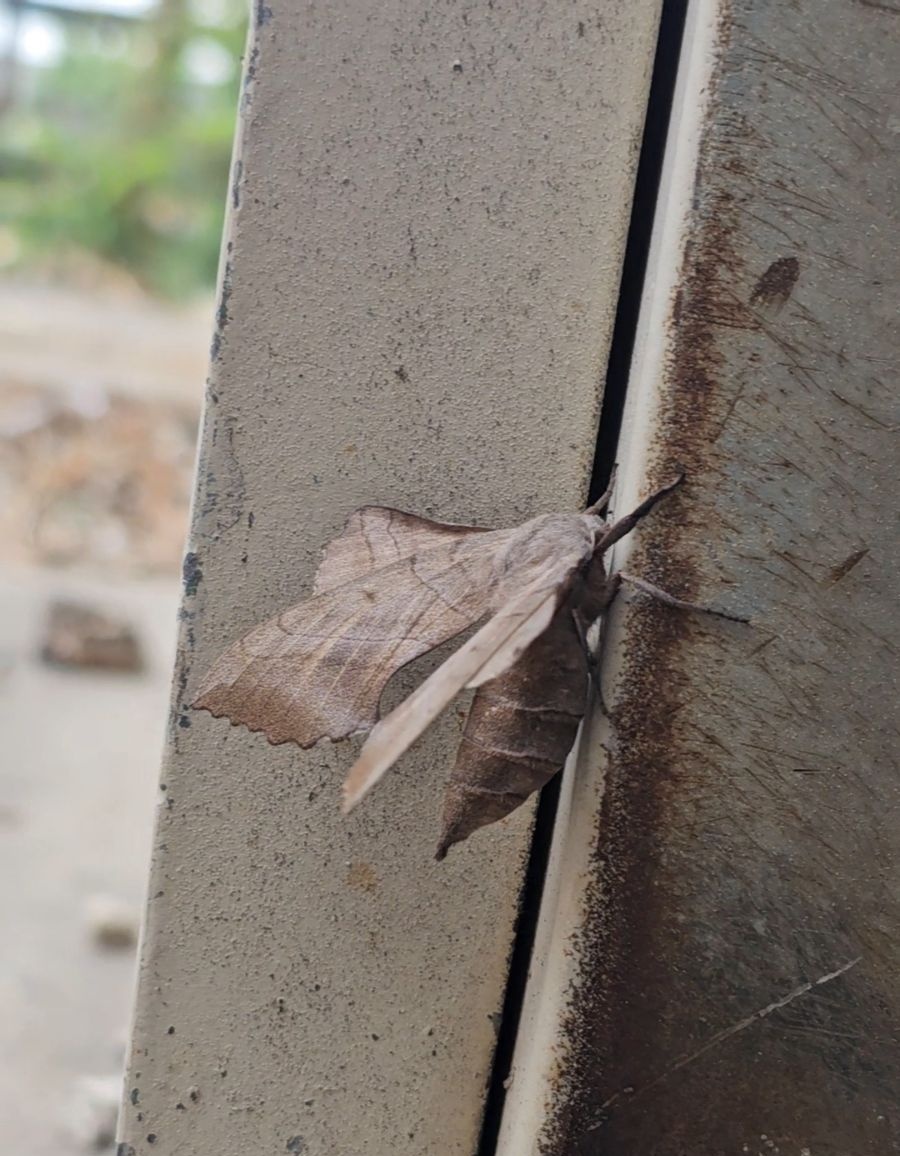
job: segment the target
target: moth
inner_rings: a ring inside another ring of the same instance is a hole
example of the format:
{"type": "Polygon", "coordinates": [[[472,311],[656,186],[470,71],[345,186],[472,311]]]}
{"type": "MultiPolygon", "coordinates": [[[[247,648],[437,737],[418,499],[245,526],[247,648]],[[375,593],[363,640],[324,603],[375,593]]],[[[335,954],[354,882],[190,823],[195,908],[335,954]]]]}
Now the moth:
{"type": "Polygon", "coordinates": [[[450,846],[513,811],[562,769],[587,705],[590,677],[600,686],[586,634],[626,582],[675,607],[702,610],[626,573],[607,573],[603,556],[684,479],[681,474],[614,523],[604,519],[610,491],[581,514],[544,514],[513,528],[494,530],[440,523],[387,507],[367,506],[353,512],[341,534],[326,546],[310,598],[262,623],[222,654],[203,679],[193,706],[265,734],[272,744],[293,742],[306,749],[325,738],[335,741],[363,732],[371,732],[344,784],[344,811],[352,809],[464,688],[477,689],[445,793],[437,858],[443,860],[450,846]],[[399,669],[486,618],[486,622],[395,709],[379,721],[379,702],[387,682],[399,669]]]}

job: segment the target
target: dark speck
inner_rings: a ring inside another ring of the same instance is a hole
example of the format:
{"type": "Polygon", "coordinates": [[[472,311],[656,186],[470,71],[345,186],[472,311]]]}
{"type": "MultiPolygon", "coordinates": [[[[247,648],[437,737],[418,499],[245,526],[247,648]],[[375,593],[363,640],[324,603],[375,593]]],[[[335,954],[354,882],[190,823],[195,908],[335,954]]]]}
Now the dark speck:
{"type": "Polygon", "coordinates": [[[868,548],[863,548],[851,554],[840,563],[831,568],[830,573],[830,578],[832,583],[840,582],[846,576],[867,556],[869,552],[868,548]]]}
{"type": "Polygon", "coordinates": [[[171,1036],[175,1034],[175,1027],[170,1025],[167,1029],[167,1034],[171,1036]]]}
{"type": "Polygon", "coordinates": [[[452,68],[455,73],[463,73],[463,66],[461,61],[457,60],[453,62],[452,68]]]}
{"type": "Polygon", "coordinates": [[[577,25],[577,34],[579,38],[583,38],[585,35],[585,25],[583,21],[579,21],[577,25]]]}
{"type": "Polygon", "coordinates": [[[131,1090],[130,1097],[130,1101],[132,1105],[136,1105],[139,1101],[139,1089],[136,1087],[131,1090]]]}
{"type": "Polygon", "coordinates": [[[395,375],[401,382],[406,383],[409,379],[408,374],[404,366],[400,365],[397,369],[394,370],[395,375]]]}
{"type": "Polygon", "coordinates": [[[751,305],[780,309],[788,300],[800,273],[800,264],[796,257],[783,257],[772,262],[756,283],[750,298],[751,305]]]}
{"type": "Polygon", "coordinates": [[[155,1144],[157,1140],[157,1135],[154,1133],[149,1133],[146,1137],[148,1144],[155,1144]]]}
{"type": "Polygon", "coordinates": [[[298,1135],[293,1137],[292,1137],[287,1141],[286,1150],[292,1153],[303,1153],[306,1149],[306,1144],[304,1138],[298,1135]]]}

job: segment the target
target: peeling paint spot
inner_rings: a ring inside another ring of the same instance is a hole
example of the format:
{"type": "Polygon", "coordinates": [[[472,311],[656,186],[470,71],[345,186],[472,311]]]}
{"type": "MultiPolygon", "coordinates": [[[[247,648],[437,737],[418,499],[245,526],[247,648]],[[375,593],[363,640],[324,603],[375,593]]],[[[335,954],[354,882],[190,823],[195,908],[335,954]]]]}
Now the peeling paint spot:
{"type": "Polygon", "coordinates": [[[240,197],[241,181],[243,169],[243,162],[241,158],[236,158],[233,170],[232,189],[232,204],[234,209],[239,208],[240,202],[240,197]]]}
{"type": "Polygon", "coordinates": [[[185,597],[191,597],[195,596],[203,576],[198,554],[194,552],[188,552],[184,559],[182,573],[185,597]]]}
{"type": "Polygon", "coordinates": [[[244,517],[245,479],[243,469],[238,459],[235,443],[236,418],[227,416],[215,420],[211,430],[209,455],[201,468],[203,479],[203,498],[200,510],[201,531],[215,540],[222,534],[232,529],[244,517]],[[213,522],[209,516],[214,513],[218,514],[213,522]]]}
{"type": "Polygon", "coordinates": [[[224,268],[218,306],[216,312],[216,326],[210,349],[210,358],[212,362],[216,362],[220,354],[225,331],[230,319],[229,304],[232,293],[232,266],[231,261],[227,260],[224,268]]]}
{"type": "Polygon", "coordinates": [[[247,59],[243,76],[239,108],[242,116],[246,115],[252,105],[253,95],[253,87],[256,79],[259,55],[259,46],[255,43],[247,59]]]}

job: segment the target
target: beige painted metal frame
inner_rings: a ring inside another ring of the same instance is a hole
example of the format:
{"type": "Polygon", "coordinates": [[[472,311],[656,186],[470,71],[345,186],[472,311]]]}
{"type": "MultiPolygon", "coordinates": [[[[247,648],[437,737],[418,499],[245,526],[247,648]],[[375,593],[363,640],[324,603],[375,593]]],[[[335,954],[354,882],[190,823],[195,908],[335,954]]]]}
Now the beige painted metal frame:
{"type": "Polygon", "coordinates": [[[566,779],[499,1149],[503,1156],[681,1156],[685,1153],[884,1156],[900,1150],[900,783],[897,772],[900,536],[898,532],[897,446],[900,412],[896,366],[898,43],[895,4],[820,0],[694,0],[690,13],[622,443],[620,507],[680,466],[689,474],[686,487],[615,560],[677,592],[753,614],[750,628],[676,616],[665,608],[635,604],[617,617],[603,657],[612,720],[594,717],[566,779]]]}
{"type": "Polygon", "coordinates": [[[250,38],[191,535],[120,1144],[120,1154],[469,1154],[476,1148],[528,841],[528,812],[469,842],[440,867],[432,862],[442,777],[461,724],[451,715],[349,822],[338,817],[339,786],[354,747],[290,750],[187,709],[198,677],[216,653],[255,622],[305,595],[321,547],[360,503],[381,501],[447,519],[502,526],[553,508],[577,509],[585,497],[658,20],[659,0],[547,5],[543,3],[415,5],[386,0],[320,5],[257,2],[250,38]]]}

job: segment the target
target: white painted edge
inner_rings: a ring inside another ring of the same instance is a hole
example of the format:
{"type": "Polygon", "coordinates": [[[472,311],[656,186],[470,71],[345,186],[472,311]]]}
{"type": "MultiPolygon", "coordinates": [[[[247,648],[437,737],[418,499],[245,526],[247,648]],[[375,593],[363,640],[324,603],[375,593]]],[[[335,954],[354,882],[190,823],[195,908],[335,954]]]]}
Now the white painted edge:
{"type": "MultiPolygon", "coordinates": [[[[596,826],[604,789],[608,721],[597,711],[588,714],[565,770],[533,952],[496,1156],[538,1155],[542,1130],[552,1116],[558,1080],[569,1043],[564,1034],[568,999],[582,969],[591,964],[577,954],[577,934],[586,917],[586,890],[592,879],[591,861],[596,844],[596,826]]],[[[630,376],[619,453],[616,512],[621,515],[640,501],[658,417],[669,348],[669,318],[683,263],[684,241],[690,218],[700,148],[716,54],[720,0],[691,0],[688,10],[630,376]]],[[[613,686],[622,670],[623,633],[621,616],[612,614],[602,657],[603,680],[613,686]]],[[[626,538],[616,546],[611,568],[622,569],[634,546],[626,538]]]]}

